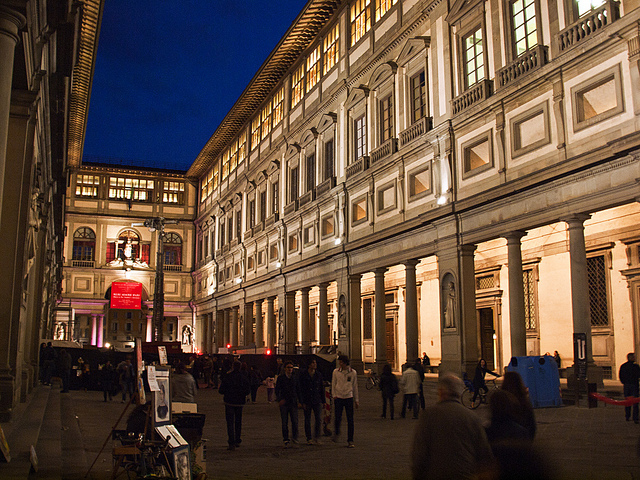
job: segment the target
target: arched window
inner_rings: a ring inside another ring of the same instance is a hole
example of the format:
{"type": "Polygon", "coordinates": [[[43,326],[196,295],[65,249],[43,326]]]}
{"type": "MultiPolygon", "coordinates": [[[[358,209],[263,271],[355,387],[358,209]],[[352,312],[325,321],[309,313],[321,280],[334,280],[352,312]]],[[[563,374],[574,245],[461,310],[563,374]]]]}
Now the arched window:
{"type": "Polygon", "coordinates": [[[171,232],[165,234],[163,242],[164,262],[165,265],[181,265],[182,240],[178,234],[171,232]]]}
{"type": "Polygon", "coordinates": [[[80,227],[75,231],[73,239],[73,244],[72,261],[93,261],[95,253],[95,244],[96,236],[93,230],[87,227],[80,227]]]}
{"type": "Polygon", "coordinates": [[[149,244],[141,244],[139,234],[132,230],[125,230],[120,233],[117,241],[107,243],[107,256],[106,261],[109,263],[117,258],[123,261],[127,260],[149,262],[149,244]]]}

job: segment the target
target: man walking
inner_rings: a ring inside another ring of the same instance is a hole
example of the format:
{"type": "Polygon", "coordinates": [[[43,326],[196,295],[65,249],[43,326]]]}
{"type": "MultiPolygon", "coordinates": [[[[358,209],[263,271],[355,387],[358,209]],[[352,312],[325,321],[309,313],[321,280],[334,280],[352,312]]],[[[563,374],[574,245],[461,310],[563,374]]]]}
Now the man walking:
{"type": "Polygon", "coordinates": [[[415,364],[407,368],[403,373],[401,380],[403,391],[404,391],[403,404],[400,417],[405,418],[407,405],[410,410],[413,410],[413,418],[417,420],[420,408],[418,396],[422,383],[419,372],[417,370],[415,364]]]}
{"type": "Polygon", "coordinates": [[[300,374],[300,387],[301,401],[303,406],[304,420],[304,425],[307,442],[309,444],[318,442],[322,425],[321,413],[325,400],[324,384],[322,374],[317,369],[317,362],[313,358],[309,363],[307,370],[300,374]],[[311,414],[314,413],[314,434],[312,439],[311,430],[311,414]]]}
{"type": "Polygon", "coordinates": [[[298,443],[298,405],[300,402],[299,387],[298,380],[293,374],[293,363],[289,361],[284,366],[284,374],[278,376],[275,389],[276,399],[278,401],[281,415],[283,442],[285,447],[289,446],[292,438],[294,443],[298,443]],[[289,437],[288,422],[289,417],[291,419],[291,439],[289,437]]]}
{"type": "MultiPolygon", "coordinates": [[[[639,391],[640,367],[636,362],[635,354],[632,352],[627,354],[627,362],[622,364],[619,370],[619,378],[623,386],[623,393],[626,398],[632,397],[636,397],[640,396],[639,391]]],[[[639,408],[638,403],[633,403],[633,420],[637,425],[639,422],[639,408]]],[[[630,420],[632,406],[625,406],[625,415],[626,421],[630,420]]]]}
{"type": "Polygon", "coordinates": [[[343,409],[346,413],[347,419],[347,439],[349,448],[354,448],[354,407],[359,408],[359,402],[356,371],[349,366],[349,358],[345,355],[338,356],[338,367],[333,371],[332,380],[332,396],[334,400],[335,408],[335,414],[334,425],[335,429],[334,436],[334,441],[337,441],[340,431],[343,409]]]}
{"type": "Polygon", "coordinates": [[[411,455],[412,478],[416,480],[421,479],[439,480],[450,479],[476,478],[492,465],[493,457],[485,431],[478,416],[459,402],[464,385],[460,378],[452,374],[447,374],[440,379],[438,386],[438,403],[425,409],[419,420],[414,436],[411,455]]]}
{"type": "Polygon", "coordinates": [[[250,388],[249,379],[240,371],[241,367],[241,363],[237,360],[233,362],[232,370],[224,375],[218,391],[223,395],[223,399],[225,406],[225,414],[227,426],[228,440],[228,450],[232,451],[239,447],[241,442],[242,414],[243,406],[246,401],[246,397],[250,392],[250,388]]]}

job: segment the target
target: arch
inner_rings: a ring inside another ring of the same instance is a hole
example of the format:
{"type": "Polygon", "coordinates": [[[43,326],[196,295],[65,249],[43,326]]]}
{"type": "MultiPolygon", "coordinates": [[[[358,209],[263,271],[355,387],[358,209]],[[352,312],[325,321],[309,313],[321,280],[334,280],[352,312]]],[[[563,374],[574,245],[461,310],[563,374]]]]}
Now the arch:
{"type": "Polygon", "coordinates": [[[80,227],[74,232],[73,239],[72,261],[81,262],[93,262],[95,259],[95,246],[96,236],[94,231],[90,228],[85,226],[86,227],[80,227]]]}

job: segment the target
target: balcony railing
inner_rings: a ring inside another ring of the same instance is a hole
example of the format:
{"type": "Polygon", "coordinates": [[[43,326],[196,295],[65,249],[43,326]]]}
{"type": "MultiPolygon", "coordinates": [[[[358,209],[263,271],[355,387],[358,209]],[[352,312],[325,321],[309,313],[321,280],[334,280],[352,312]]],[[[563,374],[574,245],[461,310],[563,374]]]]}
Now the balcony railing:
{"type": "Polygon", "coordinates": [[[164,264],[164,271],[175,272],[182,272],[183,266],[184,265],[172,265],[164,264]]]}
{"type": "Polygon", "coordinates": [[[492,81],[488,79],[485,79],[472,86],[462,94],[452,100],[453,110],[454,115],[455,115],[488,98],[492,93],[492,81]]]}
{"type": "Polygon", "coordinates": [[[369,156],[362,156],[357,160],[347,167],[346,171],[346,175],[347,179],[367,169],[369,165],[369,156]]]}
{"type": "Polygon", "coordinates": [[[95,260],[72,260],[72,266],[75,267],[94,268],[95,264],[95,260]]]}
{"type": "Polygon", "coordinates": [[[391,155],[397,151],[397,138],[393,137],[384,142],[382,145],[375,149],[371,153],[371,165],[391,155]]]}
{"type": "Polygon", "coordinates": [[[336,186],[336,177],[334,176],[325,180],[316,187],[316,197],[318,197],[329,191],[336,186]]]}
{"type": "Polygon", "coordinates": [[[510,64],[499,70],[497,74],[498,82],[498,88],[504,87],[521,77],[542,67],[548,62],[548,46],[539,45],[520,56],[510,64]]]}
{"type": "Polygon", "coordinates": [[[418,138],[424,134],[432,128],[432,117],[424,117],[422,118],[400,133],[399,142],[399,148],[403,147],[407,144],[418,138]]]}
{"type": "Polygon", "coordinates": [[[593,10],[588,14],[581,17],[574,23],[558,33],[557,39],[557,43],[560,54],[561,53],[573,47],[598,32],[611,23],[619,19],[620,15],[619,3],[613,0],[609,0],[605,4],[598,8],[593,10]]]}

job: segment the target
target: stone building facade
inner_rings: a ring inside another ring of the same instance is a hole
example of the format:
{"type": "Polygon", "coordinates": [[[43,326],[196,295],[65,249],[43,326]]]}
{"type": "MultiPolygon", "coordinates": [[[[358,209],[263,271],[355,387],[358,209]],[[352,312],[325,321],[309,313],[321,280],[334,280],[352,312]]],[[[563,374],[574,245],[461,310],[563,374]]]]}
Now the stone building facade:
{"type": "Polygon", "coordinates": [[[72,172],[66,194],[64,258],[62,297],[56,308],[54,338],[79,342],[100,347],[109,345],[122,350],[133,349],[136,337],[149,342],[156,338],[152,319],[159,243],[162,237],[162,249],[164,309],[162,333],[157,339],[164,341],[180,341],[184,352],[193,352],[196,335],[193,311],[191,307],[194,233],[196,188],[184,178],[184,173],[165,170],[139,169],[85,163],[72,172]],[[138,305],[122,308],[112,304],[112,292],[123,282],[140,285],[138,305]],[[164,233],[153,224],[146,226],[144,222],[153,219],[164,221],[164,233]]]}
{"type": "Polygon", "coordinates": [[[396,368],[426,352],[443,370],[470,371],[481,356],[496,368],[504,368],[512,356],[559,351],[566,367],[572,365],[574,334],[584,334],[590,377],[613,376],[628,351],[638,350],[640,338],[640,75],[639,1],[527,0],[508,1],[310,0],[197,157],[186,176],[199,180],[194,286],[200,349],[213,351],[226,345],[294,353],[333,343],[359,368],[391,362],[396,368]]]}
{"type": "Polygon", "coordinates": [[[103,0],[57,1],[35,0],[0,0],[0,257],[3,261],[0,279],[0,422],[9,420],[16,405],[24,400],[37,383],[39,344],[41,338],[52,338],[56,304],[60,298],[62,277],[64,230],[64,196],[69,166],[80,164],[97,42],[103,7],[103,0]]]}

